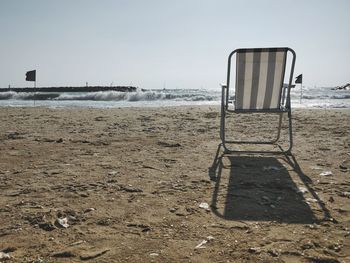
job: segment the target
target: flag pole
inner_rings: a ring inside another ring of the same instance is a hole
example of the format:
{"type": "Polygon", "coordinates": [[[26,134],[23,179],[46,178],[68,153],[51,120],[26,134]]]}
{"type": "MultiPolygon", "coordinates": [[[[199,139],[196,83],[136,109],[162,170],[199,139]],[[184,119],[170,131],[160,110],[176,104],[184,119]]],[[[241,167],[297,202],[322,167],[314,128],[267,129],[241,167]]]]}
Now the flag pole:
{"type": "Polygon", "coordinates": [[[34,107],[35,107],[36,93],[36,80],[35,78],[34,85],[34,107]]]}
{"type": "Polygon", "coordinates": [[[303,78],[302,74],[301,74],[297,76],[295,82],[296,84],[300,84],[300,104],[302,103],[303,89],[302,82],[303,82],[302,78],[303,78]]]}

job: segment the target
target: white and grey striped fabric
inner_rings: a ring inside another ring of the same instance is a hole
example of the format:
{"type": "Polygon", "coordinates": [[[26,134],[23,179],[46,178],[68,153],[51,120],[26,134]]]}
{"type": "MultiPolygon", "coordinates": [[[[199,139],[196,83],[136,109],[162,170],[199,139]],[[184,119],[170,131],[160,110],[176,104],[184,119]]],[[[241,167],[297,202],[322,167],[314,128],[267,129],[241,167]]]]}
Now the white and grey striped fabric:
{"type": "Polygon", "coordinates": [[[287,50],[283,48],[271,48],[269,49],[241,49],[237,51],[236,64],[235,109],[238,110],[268,110],[279,109],[280,105],[282,87],[285,70],[287,50]]]}

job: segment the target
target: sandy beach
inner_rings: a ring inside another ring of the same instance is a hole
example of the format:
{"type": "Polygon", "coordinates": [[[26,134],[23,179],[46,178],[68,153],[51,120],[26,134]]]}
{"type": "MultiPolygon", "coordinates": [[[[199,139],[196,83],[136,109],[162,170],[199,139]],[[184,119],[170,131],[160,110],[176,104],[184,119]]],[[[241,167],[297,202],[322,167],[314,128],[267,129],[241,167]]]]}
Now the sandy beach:
{"type": "MultiPolygon", "coordinates": [[[[224,155],[218,150],[220,117],[219,106],[189,106],[163,108],[75,109],[23,108],[4,107],[0,109],[0,221],[0,254],[6,262],[252,262],[316,262],[321,263],[350,262],[350,110],[300,109],[293,111],[294,148],[292,156],[250,155],[224,155]]],[[[251,134],[261,136],[260,129],[268,133],[272,126],[269,120],[258,116],[262,124],[253,119],[250,123],[241,117],[232,128],[239,132],[245,129],[244,136],[251,134]]]]}

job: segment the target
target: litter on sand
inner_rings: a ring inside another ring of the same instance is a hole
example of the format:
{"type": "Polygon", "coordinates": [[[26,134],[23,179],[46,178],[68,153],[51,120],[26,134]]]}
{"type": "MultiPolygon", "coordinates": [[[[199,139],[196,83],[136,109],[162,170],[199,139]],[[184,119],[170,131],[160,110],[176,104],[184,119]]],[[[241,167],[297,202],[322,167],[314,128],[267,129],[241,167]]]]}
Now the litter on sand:
{"type": "Polygon", "coordinates": [[[200,242],[195,248],[195,249],[199,249],[204,248],[206,247],[204,245],[213,240],[214,240],[214,237],[212,236],[208,236],[208,237],[200,242]]]}
{"type": "Polygon", "coordinates": [[[305,187],[304,187],[300,186],[302,187],[297,187],[296,192],[298,193],[302,193],[303,194],[308,192],[307,188],[305,187]]]}
{"type": "Polygon", "coordinates": [[[68,222],[68,218],[61,218],[63,219],[57,218],[56,223],[57,226],[64,228],[68,228],[69,226],[68,222]]]}
{"type": "Polygon", "coordinates": [[[199,204],[199,207],[204,209],[209,210],[209,204],[205,202],[203,202],[199,204]]]}
{"type": "Polygon", "coordinates": [[[331,176],[334,174],[330,171],[325,171],[321,173],[320,172],[320,176],[331,176]]]}
{"type": "Polygon", "coordinates": [[[0,260],[4,260],[11,259],[11,256],[9,254],[2,252],[0,252],[0,260]]]}
{"type": "Polygon", "coordinates": [[[318,202],[318,200],[314,198],[306,198],[305,201],[309,203],[314,203],[318,202]]]}

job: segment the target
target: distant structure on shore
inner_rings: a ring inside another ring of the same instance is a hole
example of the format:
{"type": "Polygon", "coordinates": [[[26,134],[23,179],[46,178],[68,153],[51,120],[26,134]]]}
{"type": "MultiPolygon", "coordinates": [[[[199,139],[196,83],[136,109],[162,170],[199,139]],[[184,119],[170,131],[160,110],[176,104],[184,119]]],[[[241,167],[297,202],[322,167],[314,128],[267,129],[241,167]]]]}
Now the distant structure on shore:
{"type": "Polygon", "coordinates": [[[348,83],[342,86],[339,86],[331,89],[334,90],[350,90],[350,83],[348,83]]]}
{"type": "Polygon", "coordinates": [[[9,88],[0,89],[0,92],[7,92],[11,91],[18,92],[57,92],[89,92],[108,91],[129,92],[135,92],[137,89],[137,87],[129,86],[91,86],[69,87],[41,87],[31,88],[27,87],[23,88],[11,88],[9,85],[9,88]]]}

